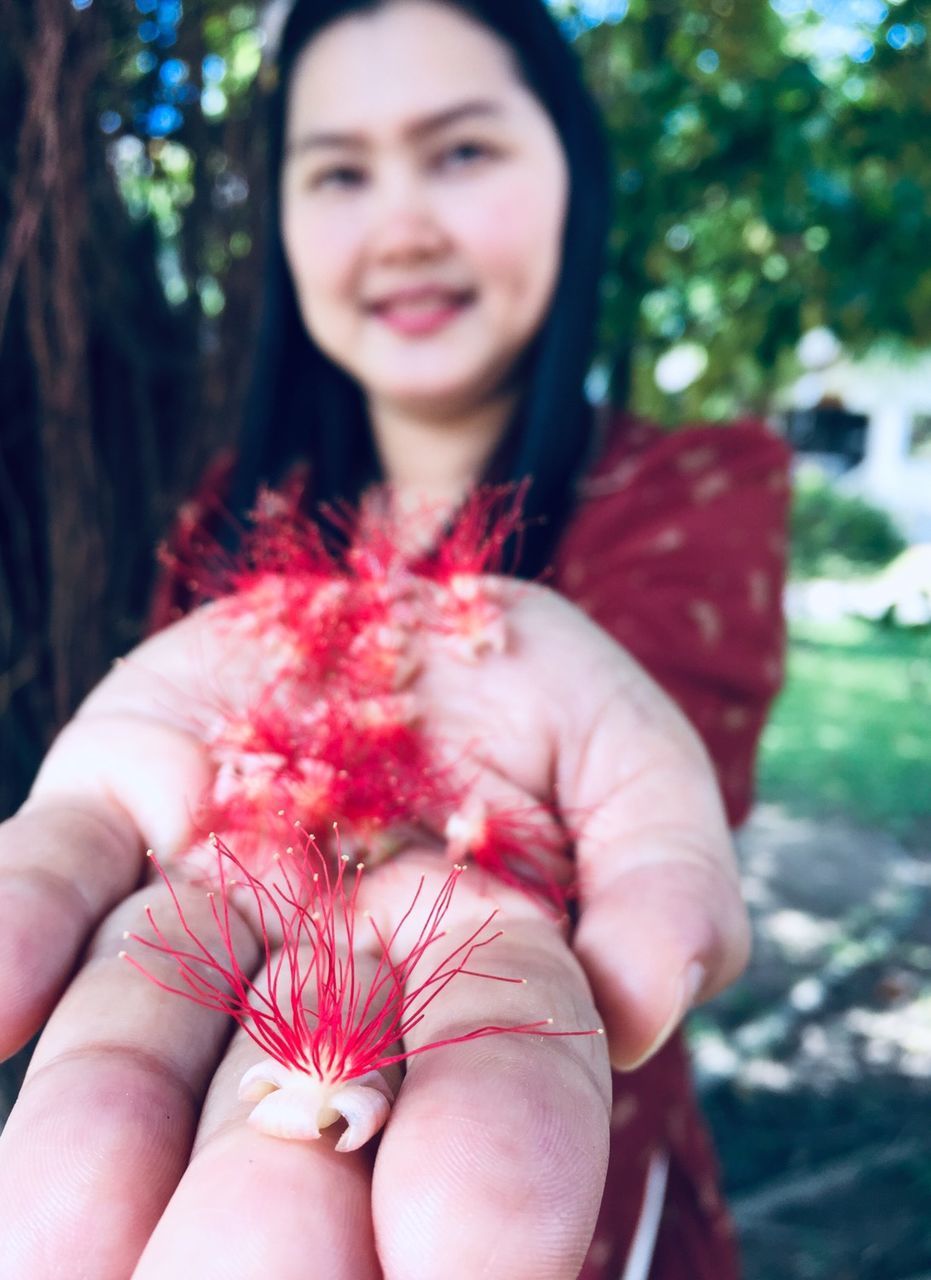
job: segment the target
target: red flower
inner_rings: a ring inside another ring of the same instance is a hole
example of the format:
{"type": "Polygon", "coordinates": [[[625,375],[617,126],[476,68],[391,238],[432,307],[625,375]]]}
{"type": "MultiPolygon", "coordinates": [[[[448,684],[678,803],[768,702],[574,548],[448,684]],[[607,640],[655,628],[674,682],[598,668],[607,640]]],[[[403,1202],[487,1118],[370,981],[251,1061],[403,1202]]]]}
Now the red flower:
{"type": "Polygon", "coordinates": [[[256,878],[218,838],[216,842],[219,892],[209,894],[219,948],[217,956],[190,927],[174,888],[154,856],[150,854],[170,893],[189,946],[171,944],[147,908],[154,940],[129,934],[137,944],[176,961],[179,985],[156,978],[133,956],[121,954],[161,988],[233,1017],[270,1059],[247,1071],[239,1090],[242,1099],[258,1102],[249,1121],[265,1132],[284,1137],[313,1138],[341,1116],[348,1124],[336,1147],[345,1151],[361,1146],[386,1122],[393,1093],[381,1071],[416,1054],[481,1037],[506,1033],[561,1035],[602,1032],[552,1032],[550,1019],[514,1026],[487,1025],[410,1050],[398,1047],[429,1006],[460,973],[506,983],[523,981],[475,971],[471,966],[475,954],[502,935],[491,928],[496,911],[452,951],[444,951],[442,925],[463,868],[454,865],[434,902],[424,911],[415,942],[401,958],[393,954],[400,932],[419,911],[424,880],[391,937],[383,937],[371,916],[358,917],[357,902],[364,867],[357,863],[347,888],[348,857],[339,858],[335,875],[311,837],[307,837],[290,870],[279,860],[282,883],[271,886],[256,878]],[[235,883],[250,894],[261,928],[263,949],[260,986],[239,965],[232,942],[230,893],[235,883]],[[371,929],[377,958],[374,976],[363,984],[356,972],[355,951],[359,927],[371,929]],[[272,935],[280,932],[282,941],[277,954],[272,935]]]}
{"type": "Polygon", "coordinates": [[[196,818],[195,839],[203,840],[212,831],[235,843],[239,857],[260,873],[270,848],[275,846],[273,816],[283,809],[311,830],[324,828],[333,812],[340,815],[340,827],[354,854],[363,852],[372,859],[392,846],[398,833],[422,826],[431,830],[459,799],[449,771],[433,763],[425,739],[411,722],[417,709],[409,695],[386,695],[377,698],[300,700],[307,691],[289,685],[286,690],[270,689],[264,705],[255,704],[242,718],[218,719],[207,740],[216,767],[212,788],[202,799],[196,818]]]}
{"type": "Polygon", "coordinates": [[[558,823],[534,813],[492,814],[457,811],[465,796],[450,769],[433,764],[431,744],[419,727],[416,677],[430,636],[464,662],[507,649],[508,586],[496,576],[518,552],[526,485],[477,488],[455,509],[425,502],[411,505],[385,485],[368,490],[356,511],[346,503],[323,510],[323,526],[302,513],[300,488],[262,494],[234,557],[218,548],[192,576],[227,593],[215,613],[223,625],[246,635],[255,647],[259,682],[244,705],[218,709],[206,740],[217,771],[196,817],[196,839],[214,830],[235,843],[239,857],[259,872],[269,845],[269,816],[283,808],[313,830],[337,816],[349,847],[372,860],[389,855],[409,829],[441,830],[448,818],[452,858],[470,857],[509,884],[522,887],[560,912],[564,911],[567,841],[558,823]]]}
{"type": "Polygon", "coordinates": [[[515,562],[519,556],[519,540],[524,526],[522,510],[530,482],[526,480],[516,485],[482,486],[471,491],[454,515],[445,534],[437,543],[435,549],[409,565],[415,574],[446,584],[454,577],[509,573],[509,567],[506,561],[509,550],[515,562]]]}
{"type": "Polygon", "coordinates": [[[528,805],[521,809],[495,810],[478,798],[469,800],[447,819],[444,833],[447,840],[447,855],[458,863],[470,858],[479,866],[506,884],[519,889],[536,899],[558,917],[565,915],[569,898],[574,895],[575,887],[570,881],[569,836],[554,810],[542,805],[528,805]]]}

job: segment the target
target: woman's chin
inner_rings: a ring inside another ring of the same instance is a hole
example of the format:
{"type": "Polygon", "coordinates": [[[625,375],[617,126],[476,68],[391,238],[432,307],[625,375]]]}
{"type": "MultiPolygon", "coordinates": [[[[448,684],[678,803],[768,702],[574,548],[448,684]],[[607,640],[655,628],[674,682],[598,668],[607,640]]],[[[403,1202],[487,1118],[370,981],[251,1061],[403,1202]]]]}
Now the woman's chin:
{"type": "Polygon", "coordinates": [[[370,396],[369,401],[375,411],[379,409],[411,419],[437,421],[455,421],[479,410],[489,400],[489,387],[486,381],[444,380],[412,381],[379,388],[370,396]]]}

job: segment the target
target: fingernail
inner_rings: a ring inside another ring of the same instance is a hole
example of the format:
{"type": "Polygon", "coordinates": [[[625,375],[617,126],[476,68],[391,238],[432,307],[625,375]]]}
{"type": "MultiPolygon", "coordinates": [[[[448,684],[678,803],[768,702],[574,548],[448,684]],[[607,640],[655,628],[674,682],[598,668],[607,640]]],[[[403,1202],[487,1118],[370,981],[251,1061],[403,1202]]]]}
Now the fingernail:
{"type": "Polygon", "coordinates": [[[707,973],[704,965],[698,960],[691,962],[685,969],[679,984],[679,997],[674,1003],[669,1018],[657,1036],[645,1052],[633,1062],[623,1067],[624,1072],[636,1070],[657,1053],[670,1038],[694,1004],[705,983],[707,973]]]}
{"type": "Polygon", "coordinates": [[[692,962],[687,966],[683,979],[683,990],[684,994],[682,1012],[682,1017],[694,1006],[705,983],[707,975],[705,966],[698,960],[692,962]]]}

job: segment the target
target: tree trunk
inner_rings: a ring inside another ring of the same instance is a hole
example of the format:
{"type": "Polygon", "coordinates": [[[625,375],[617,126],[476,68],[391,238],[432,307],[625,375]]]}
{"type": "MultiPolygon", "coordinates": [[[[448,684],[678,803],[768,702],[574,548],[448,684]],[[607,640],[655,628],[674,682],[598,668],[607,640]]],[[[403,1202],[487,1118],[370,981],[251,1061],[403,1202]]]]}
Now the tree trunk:
{"type": "Polygon", "coordinates": [[[67,0],[5,0],[0,15],[0,99],[8,125],[0,145],[0,449],[0,817],[20,802],[49,739],[117,654],[136,638],[151,571],[151,548],[163,519],[176,467],[177,445],[197,366],[194,309],[170,314],[156,277],[151,233],[131,223],[106,164],[105,140],[98,127],[99,80],[114,58],[114,43],[127,31],[129,6],[118,0],[77,11],[67,0]]]}

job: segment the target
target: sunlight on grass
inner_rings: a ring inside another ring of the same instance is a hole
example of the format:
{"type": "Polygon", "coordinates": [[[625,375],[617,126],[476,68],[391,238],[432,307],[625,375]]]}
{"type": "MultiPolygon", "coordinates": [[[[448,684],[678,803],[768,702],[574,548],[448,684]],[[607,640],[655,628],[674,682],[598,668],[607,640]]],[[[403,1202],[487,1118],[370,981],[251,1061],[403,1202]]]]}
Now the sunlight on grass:
{"type": "Polygon", "coordinates": [[[797,623],[792,625],[788,680],[763,741],[759,780],[761,799],[782,801],[798,812],[811,814],[843,813],[857,821],[882,826],[904,837],[916,832],[919,821],[931,818],[931,633],[895,630],[850,620],[833,624],[797,623]]]}

